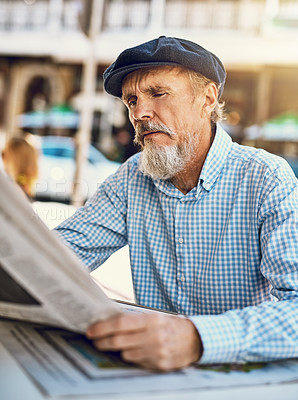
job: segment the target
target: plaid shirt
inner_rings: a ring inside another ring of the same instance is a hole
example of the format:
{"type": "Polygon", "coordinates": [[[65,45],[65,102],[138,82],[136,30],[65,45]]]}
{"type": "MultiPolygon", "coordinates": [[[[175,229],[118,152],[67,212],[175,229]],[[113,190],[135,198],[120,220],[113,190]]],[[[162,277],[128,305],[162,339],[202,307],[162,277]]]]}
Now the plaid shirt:
{"type": "Polygon", "coordinates": [[[129,247],[133,282],[136,299],[139,304],[177,312],[189,316],[200,333],[204,349],[201,363],[258,361],[283,358],[298,357],[298,234],[297,230],[298,212],[297,180],[286,162],[282,159],[259,149],[250,148],[233,143],[225,131],[218,125],[215,138],[202,169],[198,185],[185,196],[168,181],[154,180],[143,175],[138,169],[139,154],[134,156],[121,166],[117,173],[108,178],[99,188],[92,198],[69,219],[57,228],[58,232],[80,257],[90,270],[94,270],[115,251],[128,243],[129,247]]]}

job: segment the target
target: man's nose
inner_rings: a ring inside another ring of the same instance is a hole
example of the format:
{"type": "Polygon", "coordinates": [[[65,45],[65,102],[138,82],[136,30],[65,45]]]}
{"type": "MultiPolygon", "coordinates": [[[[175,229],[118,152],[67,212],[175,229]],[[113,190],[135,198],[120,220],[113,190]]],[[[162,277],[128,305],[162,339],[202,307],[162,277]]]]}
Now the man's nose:
{"type": "Polygon", "coordinates": [[[136,104],[132,112],[132,115],[133,119],[137,121],[144,120],[152,119],[154,114],[154,112],[150,104],[150,101],[146,101],[138,99],[136,104]]]}

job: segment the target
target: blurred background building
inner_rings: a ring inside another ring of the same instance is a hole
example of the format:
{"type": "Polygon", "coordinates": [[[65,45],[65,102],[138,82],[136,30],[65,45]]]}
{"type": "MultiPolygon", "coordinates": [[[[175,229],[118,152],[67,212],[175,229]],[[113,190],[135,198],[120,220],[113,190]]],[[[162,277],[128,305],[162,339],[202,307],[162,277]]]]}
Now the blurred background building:
{"type": "Polygon", "coordinates": [[[227,119],[224,124],[228,131],[236,140],[252,144],[260,144],[270,150],[292,156],[298,156],[298,0],[66,0],[0,0],[0,130],[2,135],[11,135],[21,130],[41,135],[75,136],[78,131],[85,103],[84,72],[89,61],[94,64],[95,74],[88,101],[92,116],[89,138],[94,145],[112,159],[123,161],[133,150],[123,151],[123,130],[132,137],[133,133],[121,102],[104,93],[102,86],[102,74],[105,69],[123,49],[161,35],[182,37],[196,42],[217,54],[225,64],[228,75],[223,97],[226,103],[227,119]],[[90,38],[90,10],[96,3],[96,32],[90,38]]]}

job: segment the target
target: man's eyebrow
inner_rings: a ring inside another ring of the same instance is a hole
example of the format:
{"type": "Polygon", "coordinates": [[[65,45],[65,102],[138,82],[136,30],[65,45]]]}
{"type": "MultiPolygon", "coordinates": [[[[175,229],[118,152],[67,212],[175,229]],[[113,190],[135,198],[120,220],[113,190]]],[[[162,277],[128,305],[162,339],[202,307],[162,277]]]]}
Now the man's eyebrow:
{"type": "MultiPolygon", "coordinates": [[[[152,94],[157,93],[161,91],[169,91],[170,89],[170,88],[166,86],[154,85],[155,86],[151,86],[142,91],[143,93],[152,94]]],[[[122,100],[123,102],[127,101],[130,97],[134,97],[137,95],[131,92],[126,93],[128,94],[123,94],[122,96],[122,100]]]]}
{"type": "Polygon", "coordinates": [[[154,85],[155,86],[151,86],[145,91],[147,92],[151,94],[152,94],[163,91],[169,91],[170,89],[170,88],[166,86],[154,85]]]}
{"type": "Polygon", "coordinates": [[[124,94],[122,93],[121,101],[122,100],[123,102],[127,102],[129,98],[133,97],[136,95],[131,92],[126,93],[128,94],[124,94]]]}

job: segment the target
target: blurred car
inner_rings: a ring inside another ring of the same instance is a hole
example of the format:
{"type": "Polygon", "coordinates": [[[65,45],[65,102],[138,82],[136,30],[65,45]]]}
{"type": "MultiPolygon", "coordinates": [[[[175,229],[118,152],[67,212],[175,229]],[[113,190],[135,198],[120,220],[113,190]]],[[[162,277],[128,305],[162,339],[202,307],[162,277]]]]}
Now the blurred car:
{"type": "MultiPolygon", "coordinates": [[[[36,183],[36,200],[44,200],[66,202],[70,201],[73,190],[73,182],[75,170],[75,143],[74,139],[69,137],[49,136],[40,137],[39,177],[36,183]]],[[[82,178],[79,183],[83,195],[85,199],[89,198],[96,190],[99,185],[110,175],[116,171],[120,165],[120,163],[108,160],[101,152],[92,145],[89,145],[89,149],[85,165],[83,165],[82,178]]]]}
{"type": "Polygon", "coordinates": [[[287,156],[283,156],[289,164],[294,172],[295,175],[298,179],[298,158],[294,157],[287,156]]]}

